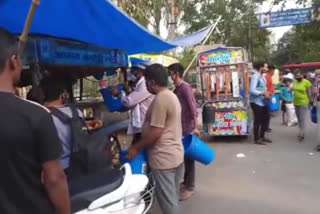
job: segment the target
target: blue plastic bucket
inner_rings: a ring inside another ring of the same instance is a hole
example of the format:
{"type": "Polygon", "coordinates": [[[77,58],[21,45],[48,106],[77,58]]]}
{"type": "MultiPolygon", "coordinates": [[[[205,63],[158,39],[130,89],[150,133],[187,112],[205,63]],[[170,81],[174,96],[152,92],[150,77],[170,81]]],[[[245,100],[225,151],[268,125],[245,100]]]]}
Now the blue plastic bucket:
{"type": "Polygon", "coordinates": [[[191,135],[191,134],[183,138],[183,143],[185,151],[185,156],[191,159],[198,161],[203,164],[205,165],[209,165],[215,158],[215,154],[214,150],[213,150],[203,142],[195,135],[191,135]]]}
{"type": "MultiPolygon", "coordinates": [[[[122,102],[120,98],[114,97],[113,97],[109,88],[103,88],[105,89],[101,89],[100,91],[103,97],[105,103],[108,108],[109,111],[112,112],[121,111],[125,109],[125,107],[122,102]]],[[[119,91],[123,90],[122,86],[119,85],[118,88],[119,91]]]]}
{"type": "Polygon", "coordinates": [[[133,175],[134,174],[146,174],[147,170],[147,155],[146,151],[143,151],[138,154],[135,159],[134,159],[130,161],[129,162],[126,158],[127,152],[126,150],[122,150],[120,156],[120,160],[121,164],[129,163],[131,167],[133,175]]]}
{"type": "Polygon", "coordinates": [[[269,108],[271,112],[279,111],[280,109],[280,98],[278,94],[274,94],[276,95],[272,95],[270,100],[268,104],[269,104],[269,108]]]}

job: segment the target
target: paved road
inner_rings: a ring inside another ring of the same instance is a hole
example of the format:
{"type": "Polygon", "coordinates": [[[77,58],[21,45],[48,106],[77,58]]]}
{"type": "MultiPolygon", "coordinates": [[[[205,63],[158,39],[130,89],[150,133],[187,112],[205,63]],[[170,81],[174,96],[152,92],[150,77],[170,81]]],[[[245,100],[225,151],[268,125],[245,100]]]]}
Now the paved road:
{"type": "MultiPolygon", "coordinates": [[[[217,152],[217,157],[214,163],[208,167],[197,165],[197,186],[196,193],[192,199],[181,203],[181,213],[188,214],[210,214],[214,213],[219,214],[320,214],[320,154],[312,150],[316,144],[316,126],[310,124],[308,128],[307,135],[305,143],[298,143],[296,136],[296,127],[291,128],[280,125],[280,117],[272,119],[272,126],[273,130],[272,137],[275,142],[271,145],[264,146],[254,145],[249,141],[239,142],[229,142],[218,140],[210,140],[210,146],[217,152]],[[242,153],[247,156],[242,159],[235,157],[238,153],[242,153]]],[[[156,207],[152,214],[161,214],[156,207]]]]}

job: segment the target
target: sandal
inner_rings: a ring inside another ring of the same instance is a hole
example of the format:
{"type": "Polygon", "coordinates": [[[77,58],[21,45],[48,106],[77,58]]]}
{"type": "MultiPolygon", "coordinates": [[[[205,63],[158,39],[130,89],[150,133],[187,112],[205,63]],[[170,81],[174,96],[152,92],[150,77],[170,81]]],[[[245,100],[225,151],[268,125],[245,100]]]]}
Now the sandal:
{"type": "Polygon", "coordinates": [[[315,151],[320,152],[320,145],[317,145],[314,149],[315,151]]]}
{"type": "Polygon", "coordinates": [[[266,143],[261,141],[262,140],[258,140],[254,141],[254,144],[263,145],[268,145],[266,143]]]}
{"type": "Polygon", "coordinates": [[[300,141],[301,143],[304,139],[304,135],[300,136],[298,136],[299,143],[300,141]]]}

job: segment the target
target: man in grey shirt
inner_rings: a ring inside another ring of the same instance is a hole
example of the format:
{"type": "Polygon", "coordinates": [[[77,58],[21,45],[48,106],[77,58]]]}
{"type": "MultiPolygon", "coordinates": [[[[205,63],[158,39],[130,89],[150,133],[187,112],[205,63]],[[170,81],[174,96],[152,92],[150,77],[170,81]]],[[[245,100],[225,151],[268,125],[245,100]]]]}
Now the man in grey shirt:
{"type": "MultiPolygon", "coordinates": [[[[67,87],[67,83],[64,79],[57,77],[49,77],[42,80],[41,85],[44,94],[45,100],[44,105],[48,108],[54,108],[58,109],[65,114],[71,118],[72,116],[72,111],[70,107],[64,106],[68,98],[67,87]]],[[[70,158],[72,147],[71,149],[72,143],[72,131],[70,125],[66,124],[61,121],[56,116],[52,115],[54,123],[58,133],[58,135],[62,143],[63,152],[62,159],[62,165],[64,169],[68,168],[70,164],[70,158]]],[[[83,118],[82,111],[78,110],[79,115],[83,118]]]]}

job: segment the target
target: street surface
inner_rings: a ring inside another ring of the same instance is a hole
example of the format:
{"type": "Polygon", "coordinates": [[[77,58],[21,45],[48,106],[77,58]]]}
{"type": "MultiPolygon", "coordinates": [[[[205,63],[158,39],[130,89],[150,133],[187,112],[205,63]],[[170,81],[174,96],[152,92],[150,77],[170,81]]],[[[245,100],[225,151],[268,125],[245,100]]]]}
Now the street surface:
{"type": "MultiPolygon", "coordinates": [[[[271,127],[273,131],[271,135],[274,143],[266,146],[256,145],[252,144],[251,139],[239,141],[235,138],[231,139],[209,139],[209,144],[216,152],[217,157],[213,164],[207,166],[197,165],[196,193],[189,201],[181,202],[181,213],[186,214],[302,214],[320,214],[320,154],[312,150],[316,145],[317,130],[315,125],[310,123],[307,130],[306,138],[304,143],[298,143],[297,137],[297,127],[286,127],[281,125],[280,114],[276,118],[272,118],[272,123],[271,127]],[[243,153],[246,158],[237,158],[238,153],[243,153]]],[[[154,214],[160,214],[156,205],[151,213],[154,214]]]]}

